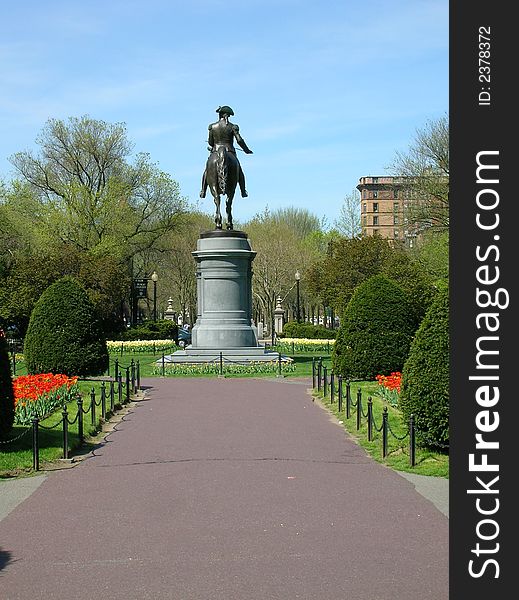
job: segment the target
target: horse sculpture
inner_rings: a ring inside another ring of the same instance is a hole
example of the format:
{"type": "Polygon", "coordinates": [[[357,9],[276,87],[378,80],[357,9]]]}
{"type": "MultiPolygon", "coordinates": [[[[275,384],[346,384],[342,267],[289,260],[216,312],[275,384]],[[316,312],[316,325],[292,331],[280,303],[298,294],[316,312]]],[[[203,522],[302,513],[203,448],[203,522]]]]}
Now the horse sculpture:
{"type": "Polygon", "coordinates": [[[222,229],[222,217],[220,208],[222,195],[226,195],[226,214],[227,218],[226,229],[233,230],[232,209],[232,204],[237,184],[239,184],[242,197],[248,197],[245,188],[245,179],[233,144],[234,139],[246,154],[252,154],[240,134],[238,125],[230,122],[228,117],[235,114],[229,106],[218,107],[219,121],[209,125],[209,145],[210,154],[207,161],[202,181],[202,190],[199,197],[205,198],[207,187],[209,187],[215,203],[215,221],[216,229],[222,229]]]}
{"type": "Polygon", "coordinates": [[[240,165],[235,154],[227,150],[224,146],[220,146],[217,150],[213,151],[208,158],[206,168],[206,181],[214,200],[215,206],[215,221],[216,229],[222,229],[222,216],[220,208],[222,195],[226,195],[226,227],[229,231],[233,229],[232,211],[232,204],[239,178],[240,165]]]}

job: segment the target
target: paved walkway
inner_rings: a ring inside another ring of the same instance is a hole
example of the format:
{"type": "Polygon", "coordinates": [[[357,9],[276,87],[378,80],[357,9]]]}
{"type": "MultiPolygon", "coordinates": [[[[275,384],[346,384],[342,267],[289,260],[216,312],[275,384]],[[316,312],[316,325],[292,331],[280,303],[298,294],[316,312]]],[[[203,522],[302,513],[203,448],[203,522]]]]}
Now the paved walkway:
{"type": "Polygon", "coordinates": [[[295,600],[448,600],[448,520],[443,509],[419,493],[411,481],[371,460],[308,395],[308,382],[290,383],[286,380],[218,379],[155,379],[142,382],[148,392],[106,438],[106,442],[77,466],[39,476],[10,507],[0,522],[0,597],[4,600],[57,600],[104,598],[112,600],[295,600]]]}

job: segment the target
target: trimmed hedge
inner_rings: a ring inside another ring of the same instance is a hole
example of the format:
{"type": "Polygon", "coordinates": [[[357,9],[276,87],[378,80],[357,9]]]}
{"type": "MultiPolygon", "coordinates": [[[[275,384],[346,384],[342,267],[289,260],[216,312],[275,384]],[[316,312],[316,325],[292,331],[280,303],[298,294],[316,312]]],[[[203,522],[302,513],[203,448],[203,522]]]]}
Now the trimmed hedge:
{"type": "Polygon", "coordinates": [[[422,446],[442,449],[449,445],[449,309],[449,288],[443,287],[438,291],[413,340],[408,358],[402,373],[402,386],[399,405],[406,420],[414,413],[417,441],[422,446]]]}
{"type": "Polygon", "coordinates": [[[135,326],[133,326],[117,336],[117,340],[129,341],[136,340],[155,340],[172,339],[176,341],[178,340],[178,325],[172,320],[162,319],[164,320],[152,321],[147,321],[142,324],[135,326]]]}
{"type": "Polygon", "coordinates": [[[284,325],[282,335],[279,337],[312,339],[336,339],[336,330],[329,329],[321,325],[314,325],[310,323],[303,323],[295,321],[289,321],[284,325]]]}
{"type": "Polygon", "coordinates": [[[14,404],[14,393],[12,383],[11,365],[10,363],[7,342],[3,331],[0,328],[0,439],[5,439],[13,427],[15,409],[14,404]]]}
{"type": "Polygon", "coordinates": [[[344,312],[332,356],[333,368],[337,374],[353,379],[372,380],[379,374],[388,375],[395,371],[401,371],[407,357],[414,329],[414,323],[405,292],[397,283],[383,275],[375,275],[366,280],[357,287],[344,312]]]}
{"type": "Polygon", "coordinates": [[[37,302],[32,312],[24,344],[24,354],[28,370],[31,374],[48,372],[65,374],[71,376],[81,376],[98,375],[104,373],[108,366],[109,355],[102,330],[86,291],[78,281],[72,277],[68,276],[60,279],[46,289],[37,302]]]}

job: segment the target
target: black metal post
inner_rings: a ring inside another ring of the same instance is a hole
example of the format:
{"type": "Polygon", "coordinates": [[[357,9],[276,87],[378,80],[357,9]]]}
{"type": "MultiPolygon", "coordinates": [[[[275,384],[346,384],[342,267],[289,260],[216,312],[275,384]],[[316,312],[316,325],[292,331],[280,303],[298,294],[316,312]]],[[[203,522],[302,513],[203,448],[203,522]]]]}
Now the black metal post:
{"type": "Polygon", "coordinates": [[[15,350],[12,350],[11,354],[12,364],[12,375],[15,376],[16,374],[16,355],[15,350]]]}
{"type": "Polygon", "coordinates": [[[130,403],[130,368],[126,366],[126,379],[125,383],[126,387],[126,403],[130,403]]]}
{"type": "Polygon", "coordinates": [[[39,469],[39,434],[38,429],[39,419],[40,418],[36,417],[32,419],[33,445],[33,469],[38,472],[39,469]]]}
{"type": "Polygon", "coordinates": [[[319,393],[321,390],[321,380],[322,374],[321,376],[322,367],[322,363],[320,357],[319,359],[317,373],[317,389],[319,393]]]}
{"type": "Polygon", "coordinates": [[[163,351],[162,356],[162,375],[164,378],[165,374],[165,356],[163,351]]]}
{"type": "Polygon", "coordinates": [[[327,372],[327,367],[323,367],[323,395],[325,399],[327,395],[327,387],[328,383],[327,372]]]}
{"type": "Polygon", "coordinates": [[[347,381],[346,390],[346,418],[349,419],[351,414],[351,385],[349,380],[347,381]]]}
{"type": "Polygon", "coordinates": [[[156,323],[157,319],[157,281],[153,281],[153,310],[154,320],[156,323]]]}
{"type": "Polygon", "coordinates": [[[335,387],[334,380],[334,372],[332,369],[330,376],[330,402],[333,403],[334,403],[334,398],[335,392],[334,385],[335,387]]]}
{"type": "Polygon", "coordinates": [[[79,397],[77,400],[78,414],[78,433],[79,443],[81,446],[84,442],[84,437],[83,414],[83,407],[82,409],[83,402],[82,398],[79,397]]]}
{"type": "Polygon", "coordinates": [[[219,372],[220,376],[223,376],[223,354],[224,353],[220,352],[219,359],[219,372]]]}
{"type": "Polygon", "coordinates": [[[369,397],[368,398],[368,441],[372,441],[373,437],[372,426],[372,412],[373,408],[372,404],[372,400],[371,396],[369,397]]]}
{"type": "Polygon", "coordinates": [[[105,382],[103,381],[101,385],[101,411],[102,419],[105,420],[106,418],[106,393],[105,382]]]}
{"type": "Polygon", "coordinates": [[[296,279],[296,317],[298,324],[300,321],[300,283],[299,279],[296,279]]]}
{"type": "Polygon", "coordinates": [[[137,388],[139,392],[141,390],[140,371],[140,360],[137,360],[136,366],[137,372],[137,388]]]}
{"type": "Polygon", "coordinates": [[[95,399],[95,389],[96,388],[92,387],[91,392],[91,408],[90,406],[91,412],[91,425],[94,426],[96,425],[95,410],[96,406],[95,399]]]}
{"type": "Polygon", "coordinates": [[[342,388],[342,376],[338,375],[338,410],[340,414],[342,411],[342,401],[343,397],[342,388]]]}
{"type": "Polygon", "coordinates": [[[119,376],[119,362],[117,358],[116,358],[114,362],[114,379],[116,379],[117,380],[119,376]]]}
{"type": "Polygon", "coordinates": [[[68,413],[65,405],[62,412],[63,422],[63,458],[68,460],[68,413]]]}
{"type": "Polygon", "coordinates": [[[113,413],[114,409],[114,404],[115,389],[114,380],[111,380],[110,383],[110,393],[109,391],[110,397],[110,412],[113,413]]]}
{"type": "Polygon", "coordinates": [[[360,429],[362,412],[362,393],[360,388],[359,387],[357,394],[357,404],[356,408],[357,412],[356,419],[356,429],[358,430],[360,429]]]}
{"type": "Polygon", "coordinates": [[[282,359],[280,351],[278,354],[278,374],[281,378],[282,372],[282,359]]]}
{"type": "Polygon", "coordinates": [[[312,388],[315,389],[315,357],[312,357],[312,388]]]}
{"type": "Polygon", "coordinates": [[[122,406],[123,401],[122,400],[122,375],[123,374],[119,373],[118,380],[118,402],[119,406],[122,406]]]}
{"type": "Polygon", "coordinates": [[[382,443],[383,449],[382,447],[383,458],[387,457],[388,445],[388,410],[385,406],[383,410],[382,431],[382,443]]]}
{"type": "Polygon", "coordinates": [[[415,425],[414,414],[410,414],[409,424],[410,446],[409,450],[410,456],[410,464],[413,468],[416,464],[416,450],[415,429],[415,425]]]}
{"type": "Polygon", "coordinates": [[[133,394],[137,393],[136,392],[136,376],[135,363],[133,358],[132,358],[130,367],[131,371],[131,389],[133,394]]]}

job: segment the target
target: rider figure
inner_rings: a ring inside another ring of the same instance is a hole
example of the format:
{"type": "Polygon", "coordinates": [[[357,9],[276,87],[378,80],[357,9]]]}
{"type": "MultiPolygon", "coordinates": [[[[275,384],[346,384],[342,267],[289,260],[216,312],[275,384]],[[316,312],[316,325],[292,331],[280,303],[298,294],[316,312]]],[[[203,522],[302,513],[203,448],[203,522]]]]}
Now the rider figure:
{"type": "MultiPolygon", "coordinates": [[[[248,147],[239,132],[239,125],[229,122],[229,116],[234,116],[233,110],[228,106],[220,106],[216,111],[219,115],[219,121],[208,126],[209,132],[208,142],[210,147],[207,149],[211,152],[216,152],[219,148],[224,147],[227,151],[232,153],[236,156],[236,151],[232,140],[236,140],[237,144],[248,154],[252,154],[252,152],[248,147]]],[[[237,157],[235,158],[239,166],[239,176],[238,181],[242,197],[248,197],[245,187],[245,178],[237,157]]],[[[206,170],[204,170],[202,181],[202,189],[200,193],[200,198],[205,198],[207,189],[206,170]]]]}

